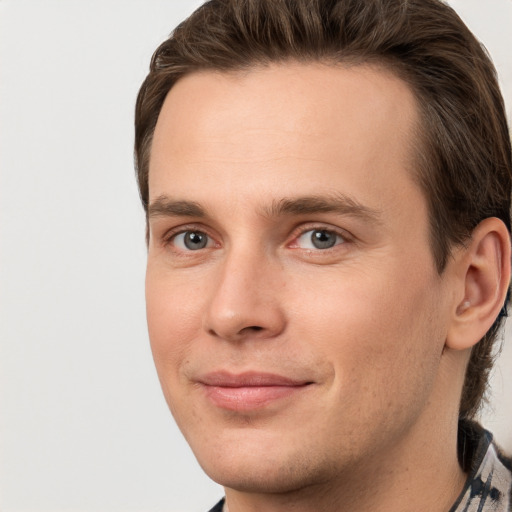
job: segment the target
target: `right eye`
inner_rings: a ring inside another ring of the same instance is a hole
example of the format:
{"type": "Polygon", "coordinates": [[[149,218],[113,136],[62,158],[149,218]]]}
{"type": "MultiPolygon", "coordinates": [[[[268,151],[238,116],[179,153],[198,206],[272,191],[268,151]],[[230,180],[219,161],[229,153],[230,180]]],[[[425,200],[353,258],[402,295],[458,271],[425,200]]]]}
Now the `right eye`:
{"type": "Polygon", "coordinates": [[[190,230],[178,233],[172,237],[171,242],[175,247],[181,250],[186,251],[196,251],[201,249],[208,248],[212,246],[214,242],[206,233],[199,231],[190,230]]]}

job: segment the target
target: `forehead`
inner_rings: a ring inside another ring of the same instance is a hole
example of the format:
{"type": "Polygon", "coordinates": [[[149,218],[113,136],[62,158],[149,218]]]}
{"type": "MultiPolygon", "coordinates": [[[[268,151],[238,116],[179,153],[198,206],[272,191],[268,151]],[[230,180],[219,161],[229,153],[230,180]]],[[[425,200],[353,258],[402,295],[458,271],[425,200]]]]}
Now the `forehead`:
{"type": "Polygon", "coordinates": [[[333,174],[342,176],[350,194],[372,194],[376,198],[405,177],[403,171],[411,167],[415,130],[418,116],[415,98],[407,85],[385,69],[363,65],[354,66],[290,63],[253,68],[247,71],[230,73],[203,71],[190,74],[179,80],[167,95],[155,129],[150,162],[149,184],[150,202],[162,193],[168,193],[170,180],[175,192],[180,193],[180,187],[193,186],[198,197],[218,188],[219,181],[228,181],[232,186],[221,191],[227,195],[238,187],[271,194],[278,190],[287,196],[308,192],[300,189],[315,186],[321,194],[322,182],[328,187],[333,174]]]}

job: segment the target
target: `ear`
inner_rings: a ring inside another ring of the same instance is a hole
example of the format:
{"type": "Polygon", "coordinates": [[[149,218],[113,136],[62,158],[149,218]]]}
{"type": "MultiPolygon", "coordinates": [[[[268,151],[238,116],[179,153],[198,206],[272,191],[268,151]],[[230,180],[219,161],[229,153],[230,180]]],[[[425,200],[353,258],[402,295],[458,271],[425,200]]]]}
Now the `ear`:
{"type": "Polygon", "coordinates": [[[446,342],[447,347],[456,350],[464,350],[473,346],[485,335],[494,322],[505,302],[510,280],[511,254],[510,236],[504,223],[499,219],[492,217],[482,221],[474,230],[469,244],[458,253],[453,264],[457,266],[456,273],[458,277],[458,289],[446,342]]]}

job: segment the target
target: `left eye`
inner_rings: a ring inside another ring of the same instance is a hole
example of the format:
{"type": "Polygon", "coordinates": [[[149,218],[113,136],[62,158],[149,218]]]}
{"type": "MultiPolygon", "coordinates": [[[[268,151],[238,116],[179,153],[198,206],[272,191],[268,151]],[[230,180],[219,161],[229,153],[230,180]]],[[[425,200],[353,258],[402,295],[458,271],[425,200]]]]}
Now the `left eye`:
{"type": "Polygon", "coordinates": [[[182,250],[189,251],[193,251],[202,249],[206,248],[210,246],[212,242],[208,235],[203,232],[199,231],[185,231],[174,236],[172,240],[174,245],[178,248],[182,250]]]}
{"type": "Polygon", "coordinates": [[[321,229],[312,229],[314,230],[309,230],[300,235],[297,240],[297,246],[304,249],[329,249],[344,242],[344,239],[337,233],[329,230],[321,229]]]}

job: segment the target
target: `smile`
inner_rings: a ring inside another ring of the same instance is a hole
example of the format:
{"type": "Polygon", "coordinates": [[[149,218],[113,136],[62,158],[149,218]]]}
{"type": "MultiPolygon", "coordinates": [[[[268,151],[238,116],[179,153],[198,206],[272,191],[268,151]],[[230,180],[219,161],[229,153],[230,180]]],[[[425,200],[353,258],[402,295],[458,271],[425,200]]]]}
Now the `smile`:
{"type": "Polygon", "coordinates": [[[244,412],[258,409],[280,400],[292,397],[308,388],[312,382],[292,379],[282,376],[265,373],[255,373],[251,372],[238,375],[234,375],[226,372],[215,372],[201,378],[200,383],[203,387],[207,398],[217,407],[228,410],[244,412]]]}

